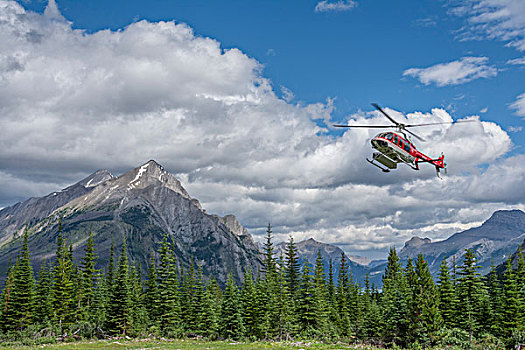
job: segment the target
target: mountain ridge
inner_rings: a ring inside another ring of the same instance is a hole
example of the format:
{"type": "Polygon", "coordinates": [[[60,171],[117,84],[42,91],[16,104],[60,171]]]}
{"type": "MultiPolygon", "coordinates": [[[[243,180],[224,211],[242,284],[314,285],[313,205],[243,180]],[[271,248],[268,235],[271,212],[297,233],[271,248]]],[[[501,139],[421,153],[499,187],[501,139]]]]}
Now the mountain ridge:
{"type": "MultiPolygon", "coordinates": [[[[159,246],[165,234],[172,240],[179,264],[187,268],[193,261],[203,267],[205,275],[214,276],[223,284],[231,271],[238,281],[243,277],[245,267],[251,267],[252,271],[258,271],[262,262],[260,254],[251,236],[233,215],[223,217],[207,214],[198,201],[190,196],[179,181],[155,161],[151,160],[144,164],[128,171],[117,177],[107,175],[108,171],[98,171],[70,187],[76,189],[58,202],[50,202],[50,195],[39,198],[39,204],[48,203],[49,207],[41,211],[28,226],[30,237],[30,248],[38,264],[45,258],[53,258],[59,218],[61,218],[64,234],[73,246],[75,259],[79,259],[83,253],[82,248],[90,230],[98,249],[99,261],[108,261],[110,244],[115,244],[115,251],[119,251],[124,236],[132,260],[141,264],[144,270],[148,265],[151,252],[159,259],[159,246]]],[[[17,250],[16,242],[10,242],[6,239],[6,243],[0,246],[0,265],[4,271],[8,260],[17,250]]],[[[16,215],[16,205],[0,210],[0,227],[9,227],[4,221],[11,219],[16,215]],[[7,213],[12,216],[7,220],[7,213]]],[[[0,238],[11,236],[11,240],[18,238],[13,233],[23,229],[23,224],[18,220],[18,226],[0,230],[0,238]]]]}

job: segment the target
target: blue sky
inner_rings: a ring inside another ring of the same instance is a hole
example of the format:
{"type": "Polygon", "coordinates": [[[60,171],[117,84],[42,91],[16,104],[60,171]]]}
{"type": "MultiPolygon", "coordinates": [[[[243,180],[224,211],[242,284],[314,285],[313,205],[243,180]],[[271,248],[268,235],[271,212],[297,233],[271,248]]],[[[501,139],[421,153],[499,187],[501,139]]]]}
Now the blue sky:
{"type": "Polygon", "coordinates": [[[118,174],[154,158],[180,179],[190,194],[199,199],[208,211],[222,215],[233,213],[257,237],[262,236],[269,220],[280,240],[291,234],[298,240],[311,237],[340,245],[349,253],[383,257],[391,245],[401,245],[414,234],[440,240],[455,232],[480,224],[496,209],[525,208],[525,136],[525,4],[514,0],[424,1],[147,1],[51,1],[1,1],[0,32],[6,39],[0,46],[0,107],[5,111],[0,118],[7,127],[0,131],[0,207],[60,189],[102,167],[118,174]],[[469,118],[478,122],[417,130],[429,141],[416,146],[431,157],[444,151],[449,167],[449,177],[439,182],[430,167],[418,172],[403,168],[387,177],[363,161],[371,152],[369,141],[376,131],[332,129],[332,122],[385,123],[384,118],[373,111],[372,102],[378,102],[398,120],[438,122],[469,118]]]}

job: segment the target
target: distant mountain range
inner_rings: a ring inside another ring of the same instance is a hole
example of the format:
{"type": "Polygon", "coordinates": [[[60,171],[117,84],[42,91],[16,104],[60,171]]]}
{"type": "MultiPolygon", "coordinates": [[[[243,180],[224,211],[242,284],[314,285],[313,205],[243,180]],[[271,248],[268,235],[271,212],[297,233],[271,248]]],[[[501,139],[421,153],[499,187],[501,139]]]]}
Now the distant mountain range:
{"type": "Polygon", "coordinates": [[[207,214],[196,199],[191,198],[178,180],[154,161],[150,161],[116,178],[105,170],[100,170],[74,185],[40,198],[33,198],[0,211],[0,276],[5,277],[9,259],[13,259],[21,244],[20,238],[26,224],[30,234],[29,245],[37,270],[43,259],[53,258],[55,252],[59,218],[62,218],[64,235],[74,247],[74,258],[82,257],[89,230],[93,233],[101,268],[105,266],[109,258],[111,242],[115,245],[117,255],[125,237],[129,253],[134,262],[140,263],[144,270],[148,267],[151,251],[157,251],[165,233],[174,241],[178,262],[187,268],[192,260],[203,267],[205,275],[215,277],[223,283],[230,271],[239,282],[247,266],[256,272],[261,266],[262,260],[258,249],[251,236],[239,223],[233,215],[222,217],[207,214]]]}
{"type": "MultiPolygon", "coordinates": [[[[248,232],[232,214],[224,217],[208,214],[202,207],[197,199],[191,198],[178,180],[154,161],[150,161],[115,178],[108,170],[99,170],[81,181],[64,189],[39,198],[32,198],[0,210],[0,281],[5,278],[9,259],[14,259],[21,245],[22,232],[27,225],[30,235],[29,244],[36,272],[44,259],[54,259],[59,218],[62,218],[64,236],[74,246],[74,258],[79,259],[83,254],[83,249],[90,230],[93,234],[99,261],[99,268],[106,268],[112,241],[118,254],[125,237],[130,257],[136,263],[140,263],[144,273],[148,265],[151,252],[155,252],[157,260],[160,243],[166,233],[174,242],[178,261],[186,269],[192,260],[203,266],[205,276],[215,276],[222,284],[231,271],[237,281],[241,281],[245,268],[249,267],[255,272],[261,268],[263,257],[260,249],[248,232]]],[[[419,253],[423,254],[433,275],[437,275],[442,260],[445,256],[450,267],[455,256],[457,265],[461,264],[465,249],[473,249],[478,257],[478,264],[482,265],[481,273],[488,273],[492,261],[498,267],[525,239],[525,213],[520,210],[496,211],[482,226],[457,233],[442,241],[433,242],[428,238],[412,237],[398,253],[404,265],[409,258],[416,258],[419,253]]],[[[307,259],[313,265],[317,256],[317,251],[321,251],[327,274],[329,260],[333,260],[334,274],[337,278],[342,251],[338,246],[319,242],[311,238],[296,244],[301,263],[307,259]]],[[[345,255],[355,280],[362,285],[367,273],[372,284],[381,287],[386,260],[371,260],[364,257],[345,255]]],[[[285,242],[275,245],[277,256],[285,251],[285,242]]]]}
{"type": "MultiPolygon", "coordinates": [[[[525,213],[520,210],[502,210],[494,213],[488,220],[478,227],[454,234],[444,241],[433,242],[428,238],[412,237],[398,253],[402,264],[406,265],[408,258],[416,259],[418,254],[423,254],[429,265],[430,270],[433,276],[437,276],[442,259],[446,256],[448,267],[452,266],[454,257],[458,266],[462,264],[466,249],[473,249],[481,266],[480,273],[487,274],[490,270],[491,262],[496,266],[503,264],[510,254],[517,255],[517,248],[521,242],[525,245],[525,213]]],[[[332,259],[334,263],[334,275],[338,272],[342,250],[333,245],[318,242],[312,239],[295,243],[302,263],[307,258],[310,264],[314,264],[317,256],[317,251],[320,250],[326,266],[328,261],[332,259]]],[[[347,259],[351,261],[350,268],[356,281],[363,285],[366,274],[369,274],[370,282],[379,287],[382,285],[382,278],[386,265],[386,260],[363,261],[347,255],[347,259]]],[[[285,242],[277,245],[278,250],[284,252],[285,242]]],[[[500,265],[498,271],[504,271],[504,266],[500,265]]]]}

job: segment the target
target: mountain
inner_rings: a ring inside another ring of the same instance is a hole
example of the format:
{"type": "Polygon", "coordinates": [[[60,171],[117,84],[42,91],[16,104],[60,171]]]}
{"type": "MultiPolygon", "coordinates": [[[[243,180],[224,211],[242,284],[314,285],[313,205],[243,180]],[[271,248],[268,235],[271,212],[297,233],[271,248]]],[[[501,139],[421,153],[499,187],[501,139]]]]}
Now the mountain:
{"type": "MultiPolygon", "coordinates": [[[[307,259],[310,265],[314,266],[317,258],[318,251],[320,251],[324,263],[326,274],[328,274],[329,268],[329,261],[332,260],[333,265],[334,279],[337,280],[337,277],[340,266],[341,257],[344,252],[342,249],[334,245],[319,242],[312,238],[295,243],[297,252],[301,265],[307,259]]],[[[370,269],[366,266],[370,263],[370,259],[358,256],[350,256],[345,254],[350,269],[353,275],[354,280],[360,283],[360,285],[364,285],[365,276],[370,269]]],[[[274,246],[277,258],[282,253],[285,257],[285,252],[286,242],[280,242],[274,246]]],[[[381,274],[377,274],[374,276],[370,276],[370,281],[377,286],[381,284],[381,274]]]]}
{"type": "MultiPolygon", "coordinates": [[[[518,264],[520,248],[523,256],[525,256],[525,239],[521,244],[511,256],[511,258],[512,264],[515,269],[518,264]]],[[[507,259],[505,259],[502,263],[497,266],[496,267],[496,271],[498,275],[500,275],[504,274],[507,268],[507,259]]]]}
{"type": "Polygon", "coordinates": [[[492,260],[496,266],[504,261],[509,255],[513,253],[525,237],[525,213],[520,210],[504,210],[494,212],[492,216],[480,226],[458,233],[454,234],[444,241],[432,242],[427,238],[412,237],[399,252],[400,259],[405,262],[409,257],[413,259],[420,253],[424,255],[434,276],[436,275],[443,257],[447,257],[448,266],[452,266],[454,256],[457,264],[461,265],[466,248],[474,250],[478,260],[478,264],[482,266],[480,273],[485,274],[489,272],[492,260]]]}
{"type": "Polygon", "coordinates": [[[101,170],[72,186],[44,197],[31,199],[0,211],[0,275],[4,277],[9,259],[14,257],[20,246],[20,234],[27,222],[30,235],[29,244],[35,266],[39,266],[43,259],[54,258],[59,220],[61,216],[64,234],[73,246],[75,259],[80,259],[89,232],[92,231],[101,269],[108,260],[112,241],[118,254],[125,237],[130,257],[136,263],[140,263],[144,273],[149,263],[151,251],[158,258],[159,245],[166,233],[173,241],[178,261],[186,270],[192,261],[202,266],[205,276],[214,276],[224,284],[230,271],[237,280],[241,280],[246,266],[257,272],[262,262],[259,251],[248,231],[244,229],[233,215],[223,217],[208,214],[196,199],[191,198],[178,180],[154,161],[150,161],[115,178],[107,171],[101,170]]]}

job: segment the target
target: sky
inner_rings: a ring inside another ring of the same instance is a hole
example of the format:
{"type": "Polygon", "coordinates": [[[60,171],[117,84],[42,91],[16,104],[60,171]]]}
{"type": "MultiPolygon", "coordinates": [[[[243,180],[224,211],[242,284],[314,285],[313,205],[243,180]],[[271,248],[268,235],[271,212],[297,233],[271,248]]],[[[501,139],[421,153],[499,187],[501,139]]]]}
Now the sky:
{"type": "Polygon", "coordinates": [[[525,209],[525,0],[414,1],[362,0],[288,1],[80,1],[0,1],[0,208],[61,189],[102,168],[118,175],[153,158],[174,174],[208,212],[223,215],[231,213],[260,241],[270,222],[277,240],[314,238],[323,242],[336,244],[351,254],[383,259],[392,245],[399,248],[414,235],[441,241],[456,232],[479,225],[498,209],[525,209]],[[444,152],[449,174],[439,181],[430,165],[417,172],[404,166],[386,175],[366,162],[371,153],[370,140],[378,130],[332,128],[332,123],[381,125],[387,121],[370,104],[378,103],[398,121],[413,123],[473,120],[469,123],[421,127],[416,132],[428,141],[415,143],[420,151],[434,158],[444,152]]]}

